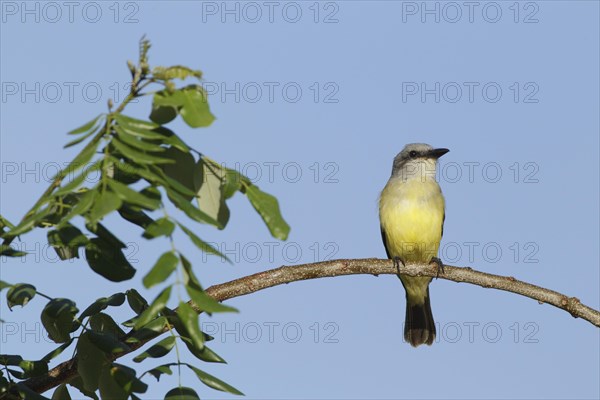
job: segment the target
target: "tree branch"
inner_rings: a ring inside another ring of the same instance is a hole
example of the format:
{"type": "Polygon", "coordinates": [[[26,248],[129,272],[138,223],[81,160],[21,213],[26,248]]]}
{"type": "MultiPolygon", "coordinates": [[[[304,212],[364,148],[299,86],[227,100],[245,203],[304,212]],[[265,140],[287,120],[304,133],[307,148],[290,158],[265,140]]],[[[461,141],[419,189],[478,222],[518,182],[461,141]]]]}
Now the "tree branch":
{"type": "MultiPolygon", "coordinates": [[[[396,268],[391,260],[371,259],[349,259],[313,263],[294,266],[286,266],[258,273],[208,288],[205,292],[217,300],[221,301],[253,293],[270,287],[302,280],[358,274],[378,275],[383,274],[396,274],[396,268]]],[[[546,303],[567,311],[574,317],[584,319],[600,328],[600,312],[583,304],[575,297],[569,297],[560,293],[508,277],[479,272],[467,267],[446,266],[438,278],[512,292],[536,300],[541,304],[546,303]]],[[[23,383],[36,392],[41,393],[70,380],[78,375],[76,360],[72,359],[60,364],[44,375],[26,380],[23,383]]],[[[437,277],[437,265],[409,264],[400,268],[400,272],[407,275],[437,277]]],[[[155,337],[130,346],[131,351],[113,355],[114,360],[136,350],[155,337]]],[[[0,399],[8,399],[9,394],[5,393],[0,399]]],[[[201,311],[192,304],[196,311],[201,311]]]]}

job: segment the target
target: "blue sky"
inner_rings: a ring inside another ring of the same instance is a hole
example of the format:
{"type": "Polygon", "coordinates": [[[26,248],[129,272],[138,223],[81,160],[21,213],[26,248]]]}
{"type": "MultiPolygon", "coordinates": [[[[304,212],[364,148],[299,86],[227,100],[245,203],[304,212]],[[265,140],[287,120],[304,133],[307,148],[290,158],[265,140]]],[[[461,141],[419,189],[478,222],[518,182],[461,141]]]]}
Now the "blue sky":
{"type": "MultiPolygon", "coordinates": [[[[151,65],[180,64],[202,69],[216,122],[209,128],[192,131],[177,120],[171,126],[196,149],[247,174],[260,188],[277,196],[292,230],[287,244],[275,241],[245,199],[238,194],[231,200],[232,218],[224,232],[197,224],[196,233],[238,261],[233,266],[201,254],[182,237],[177,240],[206,286],[276,267],[336,258],[385,257],[378,226],[377,197],[390,175],[392,159],[406,143],[423,142],[452,150],[441,159],[440,184],[447,199],[446,221],[440,256],[446,263],[514,277],[571,295],[598,310],[599,300],[599,4],[593,1],[481,2],[404,2],[398,1],[276,2],[128,1],[120,2],[2,2],[1,49],[1,214],[17,221],[45,189],[51,176],[75,155],[76,149],[62,150],[68,131],[106,110],[107,99],[123,100],[129,75],[124,61],[136,58],[139,38],[145,34],[152,42],[151,65]]],[[[395,276],[355,276],[293,283],[229,301],[242,313],[202,318],[203,327],[216,337],[212,348],[230,364],[201,366],[245,392],[248,399],[481,398],[599,398],[600,338],[598,329],[555,308],[516,295],[438,279],[429,288],[439,339],[430,347],[413,348],[403,342],[404,292],[395,276]]],[[[168,242],[145,243],[136,229],[110,217],[107,223],[129,244],[128,257],[138,272],[132,280],[115,286],[94,274],[82,260],[58,263],[42,232],[23,236],[19,245],[32,253],[23,260],[2,260],[1,279],[11,282],[26,281],[53,296],[68,294],[81,308],[100,297],[141,284],[141,279],[168,242]]],[[[44,339],[37,320],[44,303],[39,297],[26,307],[9,312],[3,301],[0,345],[3,353],[23,353],[34,360],[54,347],[44,339]]],[[[226,399],[234,397],[202,386],[186,372],[182,383],[197,388],[201,396],[226,399]]],[[[164,376],[143,398],[161,398],[178,380],[164,376]]],[[[146,117],[150,106],[143,100],[126,111],[132,116],[146,117]]],[[[116,314],[122,321],[132,316],[124,309],[116,314]]],[[[142,291],[150,299],[159,290],[142,291]]],[[[140,365],[139,371],[159,363],[140,365]]]]}

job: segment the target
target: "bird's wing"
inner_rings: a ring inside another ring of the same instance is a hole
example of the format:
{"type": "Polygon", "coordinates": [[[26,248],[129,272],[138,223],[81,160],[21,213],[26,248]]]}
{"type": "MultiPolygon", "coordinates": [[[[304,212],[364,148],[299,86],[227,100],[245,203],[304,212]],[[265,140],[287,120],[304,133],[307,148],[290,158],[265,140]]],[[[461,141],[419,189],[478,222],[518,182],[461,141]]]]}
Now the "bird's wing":
{"type": "Polygon", "coordinates": [[[440,238],[443,237],[444,228],[445,216],[445,211],[444,209],[443,220],[442,219],[441,233],[440,238]]]}
{"type": "Polygon", "coordinates": [[[388,250],[386,235],[384,228],[381,225],[381,233],[382,239],[388,259],[391,259],[390,253],[388,250]]]}

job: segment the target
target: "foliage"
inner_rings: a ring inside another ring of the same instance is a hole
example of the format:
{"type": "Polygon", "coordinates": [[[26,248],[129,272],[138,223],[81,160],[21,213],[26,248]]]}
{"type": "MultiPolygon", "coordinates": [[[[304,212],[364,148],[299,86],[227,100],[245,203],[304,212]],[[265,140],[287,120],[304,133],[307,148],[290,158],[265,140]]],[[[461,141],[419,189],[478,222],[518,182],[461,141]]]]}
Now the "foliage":
{"type": "MultiPolygon", "coordinates": [[[[50,186],[19,223],[13,224],[0,215],[0,256],[20,257],[26,254],[11,247],[12,240],[35,229],[46,229],[48,241],[62,261],[78,257],[81,250],[89,267],[100,276],[114,282],[131,280],[137,272],[122,253],[126,245],[102,223],[105,218],[113,214],[138,227],[143,238],[149,241],[161,238],[169,240],[169,248],[161,255],[141,281],[146,288],[162,285],[163,289],[155,299],[147,301],[134,289],[100,298],[81,311],[73,299],[48,297],[31,284],[0,282],[0,290],[6,289],[8,307],[25,306],[32,301],[47,300],[40,318],[51,339],[60,346],[39,360],[25,360],[19,355],[0,355],[3,373],[0,377],[0,398],[11,393],[27,399],[44,398],[23,384],[24,380],[46,374],[51,361],[69,347],[74,348],[79,376],[55,389],[52,399],[70,399],[74,388],[91,398],[136,399],[148,389],[142,379],[147,374],[159,379],[163,374],[172,375],[172,366],[190,368],[200,381],[211,388],[236,394],[240,391],[193,365],[182,361],[176,350],[176,361],[155,366],[140,374],[134,368],[114,362],[115,355],[132,350],[130,346],[168,331],[167,337],[141,350],[133,360],[136,364],[166,356],[183,343],[201,362],[225,362],[205,344],[211,338],[199,329],[198,311],[208,313],[238,311],[215,301],[205,293],[191,263],[177,248],[173,239],[174,232],[180,229],[201,251],[225,257],[219,251],[194,233],[193,229],[167,212],[168,201],[183,212],[190,220],[224,229],[231,215],[226,202],[237,192],[244,193],[275,238],[286,240],[290,228],[283,219],[276,199],[261,190],[238,172],[228,169],[192,148],[176,133],[164,125],[180,116],[190,128],[208,127],[215,119],[210,111],[205,91],[200,84],[190,84],[177,88],[176,81],[193,80],[201,82],[202,72],[181,66],[151,68],[148,63],[149,41],[142,39],[138,64],[128,63],[132,78],[131,92],[114,112],[109,101],[109,112],[98,116],[67,134],[75,138],[64,147],[81,145],[82,149],[67,168],[57,173],[50,186]],[[137,98],[151,95],[153,99],[149,120],[140,119],[123,114],[128,103],[137,98]],[[192,305],[182,301],[174,311],[166,306],[175,285],[183,286],[190,297],[192,305]],[[123,307],[127,303],[135,316],[119,325],[109,314],[111,307],[123,307]],[[99,173],[99,179],[93,185],[83,186],[91,172],[99,173]],[[158,86],[156,91],[144,91],[151,85],[158,86]],[[175,283],[167,283],[175,272],[175,283]],[[121,326],[131,328],[127,335],[121,326]]],[[[170,399],[198,399],[197,392],[180,384],[165,395],[170,399]]]]}

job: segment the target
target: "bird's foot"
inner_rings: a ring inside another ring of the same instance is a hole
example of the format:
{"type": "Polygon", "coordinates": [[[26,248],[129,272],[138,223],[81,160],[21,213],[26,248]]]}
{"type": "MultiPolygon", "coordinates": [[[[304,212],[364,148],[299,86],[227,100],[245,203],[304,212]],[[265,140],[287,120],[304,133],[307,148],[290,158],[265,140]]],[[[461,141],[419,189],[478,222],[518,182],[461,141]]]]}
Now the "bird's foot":
{"type": "Polygon", "coordinates": [[[397,271],[397,275],[400,280],[400,264],[402,264],[402,266],[405,266],[405,263],[403,259],[399,257],[394,257],[393,260],[395,268],[396,266],[397,271]]]}
{"type": "Polygon", "coordinates": [[[436,279],[438,279],[440,271],[444,274],[444,265],[439,257],[432,257],[430,263],[434,263],[436,264],[438,268],[437,269],[436,279]]]}

